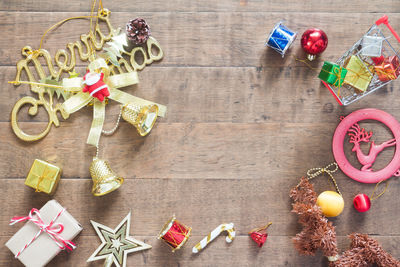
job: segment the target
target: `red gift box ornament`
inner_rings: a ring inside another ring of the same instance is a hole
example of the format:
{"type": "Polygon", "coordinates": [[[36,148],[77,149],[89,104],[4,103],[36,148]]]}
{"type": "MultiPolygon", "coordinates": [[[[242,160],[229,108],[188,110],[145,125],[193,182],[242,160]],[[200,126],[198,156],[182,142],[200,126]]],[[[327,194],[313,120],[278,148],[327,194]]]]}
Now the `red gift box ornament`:
{"type": "Polygon", "coordinates": [[[89,92],[91,97],[92,96],[98,98],[101,102],[105,99],[104,98],[109,96],[110,94],[108,88],[108,87],[104,81],[104,73],[102,73],[90,72],[89,69],[83,78],[83,84],[85,84],[84,88],[81,90],[84,92],[89,92]]]}
{"type": "Polygon", "coordinates": [[[268,235],[266,232],[267,228],[273,223],[269,222],[266,226],[260,228],[256,228],[250,231],[249,234],[252,239],[257,243],[259,247],[262,247],[265,242],[266,242],[268,235]]]}
{"type": "MultiPolygon", "coordinates": [[[[385,58],[382,62],[375,66],[375,70],[379,78],[379,80],[384,82],[386,81],[393,80],[397,79],[400,74],[400,65],[399,58],[396,56],[392,56],[385,58]]],[[[376,60],[373,61],[376,62],[376,60]]]]}

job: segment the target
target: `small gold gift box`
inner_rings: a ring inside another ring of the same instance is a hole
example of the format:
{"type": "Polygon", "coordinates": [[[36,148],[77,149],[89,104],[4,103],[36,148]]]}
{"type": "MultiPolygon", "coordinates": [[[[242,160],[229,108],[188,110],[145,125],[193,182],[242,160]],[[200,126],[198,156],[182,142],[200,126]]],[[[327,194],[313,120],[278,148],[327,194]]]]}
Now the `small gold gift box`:
{"type": "Polygon", "coordinates": [[[362,60],[358,57],[354,55],[352,55],[348,60],[346,65],[344,66],[347,70],[347,74],[345,77],[344,82],[348,84],[356,89],[360,92],[365,92],[368,88],[373,76],[371,73],[372,71],[373,73],[373,69],[369,70],[364,64],[362,60]]]}
{"type": "Polygon", "coordinates": [[[61,169],[58,167],[41,160],[35,159],[35,160],[29,172],[25,181],[25,185],[34,188],[38,192],[43,192],[49,194],[53,194],[56,188],[60,178],[61,173],[61,169]]]}

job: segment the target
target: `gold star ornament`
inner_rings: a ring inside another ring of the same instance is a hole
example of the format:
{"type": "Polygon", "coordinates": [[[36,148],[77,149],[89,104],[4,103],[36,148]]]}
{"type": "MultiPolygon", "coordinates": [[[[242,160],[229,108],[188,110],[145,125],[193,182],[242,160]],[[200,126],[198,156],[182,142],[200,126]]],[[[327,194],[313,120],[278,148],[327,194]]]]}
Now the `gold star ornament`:
{"type": "Polygon", "coordinates": [[[102,242],[102,243],[90,257],[87,261],[88,262],[105,259],[105,266],[111,266],[113,262],[117,267],[126,267],[126,262],[127,254],[130,253],[148,249],[152,248],[151,246],[133,238],[129,236],[130,223],[131,213],[129,212],[128,214],[114,230],[108,227],[93,221],[91,223],[102,242]]]}

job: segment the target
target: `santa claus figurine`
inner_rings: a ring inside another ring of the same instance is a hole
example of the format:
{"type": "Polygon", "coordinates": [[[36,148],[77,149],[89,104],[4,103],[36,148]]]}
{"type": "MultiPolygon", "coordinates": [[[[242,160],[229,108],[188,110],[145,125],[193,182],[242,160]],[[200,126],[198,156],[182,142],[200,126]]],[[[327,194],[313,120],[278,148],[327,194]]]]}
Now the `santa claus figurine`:
{"type": "Polygon", "coordinates": [[[100,73],[92,72],[88,71],[83,78],[83,84],[85,85],[82,91],[85,92],[89,92],[91,96],[98,98],[102,102],[106,96],[107,98],[110,94],[108,88],[108,87],[104,81],[103,82],[104,77],[104,73],[100,73]]]}

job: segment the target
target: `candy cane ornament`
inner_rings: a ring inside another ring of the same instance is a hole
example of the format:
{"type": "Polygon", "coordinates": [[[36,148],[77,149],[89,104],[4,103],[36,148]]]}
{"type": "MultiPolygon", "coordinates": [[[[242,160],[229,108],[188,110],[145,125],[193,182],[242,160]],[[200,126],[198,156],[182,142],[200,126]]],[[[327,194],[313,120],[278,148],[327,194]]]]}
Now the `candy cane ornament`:
{"type": "Polygon", "coordinates": [[[228,236],[227,234],[226,241],[227,243],[231,243],[235,237],[235,231],[233,222],[228,224],[222,224],[220,225],[211,232],[197,244],[193,247],[192,251],[193,253],[197,253],[203,249],[212,241],[224,231],[227,231],[228,236]]]}

